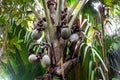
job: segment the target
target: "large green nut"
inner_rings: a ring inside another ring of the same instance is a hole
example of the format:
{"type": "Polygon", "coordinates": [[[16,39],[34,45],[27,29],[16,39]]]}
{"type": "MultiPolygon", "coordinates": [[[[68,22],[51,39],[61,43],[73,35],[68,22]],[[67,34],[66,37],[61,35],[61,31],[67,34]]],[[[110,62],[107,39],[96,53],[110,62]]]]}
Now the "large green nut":
{"type": "Polygon", "coordinates": [[[71,30],[68,28],[63,28],[61,31],[61,35],[64,40],[69,39],[69,38],[71,34],[71,30]]]}
{"type": "Polygon", "coordinates": [[[32,39],[37,40],[42,36],[41,32],[35,29],[35,31],[34,29],[31,35],[32,39]]]}
{"type": "Polygon", "coordinates": [[[79,39],[79,35],[76,33],[72,34],[70,37],[70,41],[73,42],[77,42],[79,39]]]}

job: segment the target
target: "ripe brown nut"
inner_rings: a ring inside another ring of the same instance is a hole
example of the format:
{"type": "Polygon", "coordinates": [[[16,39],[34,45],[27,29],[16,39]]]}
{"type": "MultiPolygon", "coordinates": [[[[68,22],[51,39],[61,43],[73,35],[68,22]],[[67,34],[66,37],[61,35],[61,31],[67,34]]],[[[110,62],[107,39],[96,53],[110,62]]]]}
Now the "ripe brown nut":
{"type": "Polygon", "coordinates": [[[36,55],[35,54],[31,54],[28,58],[28,61],[31,63],[37,63],[38,61],[37,62],[38,59],[36,55]]]}
{"type": "Polygon", "coordinates": [[[41,32],[36,29],[34,30],[33,30],[31,35],[32,39],[37,40],[42,36],[41,32]]]}
{"type": "Polygon", "coordinates": [[[76,33],[72,34],[70,37],[70,41],[73,42],[77,42],[79,38],[79,35],[76,33]]]}
{"type": "Polygon", "coordinates": [[[62,38],[66,40],[67,38],[68,40],[71,34],[71,30],[68,28],[64,28],[61,30],[61,34],[62,38]]]}
{"type": "Polygon", "coordinates": [[[48,55],[44,55],[41,60],[41,64],[43,68],[46,68],[50,66],[51,62],[50,57],[48,55]]]}

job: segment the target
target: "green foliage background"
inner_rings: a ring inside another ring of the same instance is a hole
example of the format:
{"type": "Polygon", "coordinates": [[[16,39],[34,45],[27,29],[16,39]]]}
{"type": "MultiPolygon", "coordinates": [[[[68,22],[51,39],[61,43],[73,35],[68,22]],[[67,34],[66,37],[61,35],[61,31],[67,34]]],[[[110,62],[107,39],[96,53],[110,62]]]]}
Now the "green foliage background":
{"type": "MultiPolygon", "coordinates": [[[[33,42],[30,35],[31,35],[31,28],[29,24],[30,22],[35,20],[35,16],[32,13],[28,6],[28,3],[31,3],[35,8],[35,4],[33,0],[4,0],[0,1],[3,4],[0,4],[0,35],[3,35],[3,37],[0,36],[0,49],[4,48],[3,53],[0,57],[0,79],[11,80],[32,80],[37,76],[42,75],[47,71],[41,67],[40,63],[38,64],[32,64],[28,62],[28,48],[30,43],[33,42]]],[[[81,80],[88,80],[89,77],[89,80],[94,80],[94,78],[92,77],[97,76],[94,74],[96,74],[94,70],[96,67],[94,62],[94,58],[97,58],[92,56],[95,56],[87,53],[91,53],[91,50],[88,49],[95,48],[98,52],[101,51],[101,47],[95,43],[91,48],[87,43],[87,39],[85,42],[85,44],[82,48],[81,52],[82,59],[81,57],[80,64],[78,64],[83,66],[79,66],[80,74],[80,76],[79,76],[81,80]],[[89,70],[89,74],[88,72],[89,70]],[[90,56],[92,57],[89,57],[90,56]]],[[[94,0],[92,0],[88,2],[82,11],[82,13],[81,13],[86,19],[89,14],[90,23],[93,27],[95,25],[93,19],[94,15],[91,11],[90,6],[92,6],[88,3],[90,3],[94,0]]],[[[111,10],[113,10],[115,5],[119,6],[118,8],[117,6],[117,12],[116,14],[120,16],[120,5],[120,1],[112,0],[99,0],[102,2],[106,5],[110,7],[111,10]]],[[[109,51],[110,45],[113,45],[110,43],[113,43],[118,40],[120,39],[115,39],[107,37],[106,38],[107,51],[109,51]]],[[[75,76],[75,75],[72,74],[76,74],[75,71],[75,67],[69,74],[67,78],[67,80],[73,80],[75,76]]],[[[73,0],[67,0],[68,6],[69,6],[73,5],[75,1],[73,0]]],[[[90,29],[88,30],[89,34],[90,34],[90,29]]],[[[102,57],[102,56],[100,53],[99,55],[102,57]]],[[[117,80],[115,77],[114,80],[117,80]]],[[[117,48],[119,47],[117,44],[117,48]]],[[[117,63],[118,65],[120,64],[118,63],[117,63]]],[[[100,67],[101,69],[101,66],[100,67]]]]}

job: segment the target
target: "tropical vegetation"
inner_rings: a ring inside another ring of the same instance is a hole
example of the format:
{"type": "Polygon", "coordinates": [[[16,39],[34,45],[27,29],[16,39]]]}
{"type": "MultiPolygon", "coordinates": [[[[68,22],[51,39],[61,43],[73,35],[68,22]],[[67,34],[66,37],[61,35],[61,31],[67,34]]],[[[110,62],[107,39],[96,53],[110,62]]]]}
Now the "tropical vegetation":
{"type": "Polygon", "coordinates": [[[120,45],[119,47],[120,41],[120,35],[119,37],[120,31],[120,1],[118,0],[60,0],[17,0],[19,1],[13,0],[0,0],[0,80],[101,80],[120,80],[120,45]]]}

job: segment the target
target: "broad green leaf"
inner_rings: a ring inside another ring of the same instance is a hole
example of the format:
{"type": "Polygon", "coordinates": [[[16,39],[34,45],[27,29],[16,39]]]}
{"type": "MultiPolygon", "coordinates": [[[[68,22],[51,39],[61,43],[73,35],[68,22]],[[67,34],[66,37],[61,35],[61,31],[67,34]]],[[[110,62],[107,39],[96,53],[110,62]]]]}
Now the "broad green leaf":
{"type": "Polygon", "coordinates": [[[68,55],[70,52],[69,48],[67,48],[67,50],[66,54],[68,55]]]}
{"type": "Polygon", "coordinates": [[[92,67],[92,63],[93,63],[90,59],[89,64],[89,80],[91,80],[91,75],[92,67]]]}
{"type": "Polygon", "coordinates": [[[8,49],[7,47],[8,51],[9,51],[14,54],[17,52],[13,49],[9,48],[8,49]]]}
{"type": "Polygon", "coordinates": [[[25,40],[21,39],[17,41],[18,44],[23,42],[25,40]]]}
{"type": "Polygon", "coordinates": [[[100,67],[97,68],[99,69],[102,76],[103,80],[105,80],[105,76],[103,72],[103,69],[100,67]]]}
{"type": "Polygon", "coordinates": [[[8,63],[8,61],[7,57],[3,56],[5,57],[1,58],[1,61],[6,64],[8,63]]]}
{"type": "Polygon", "coordinates": [[[25,39],[24,37],[25,41],[24,39],[25,43],[29,41],[31,38],[31,32],[29,31],[27,31],[25,35],[25,39]]]}
{"type": "Polygon", "coordinates": [[[84,53],[82,65],[84,65],[85,59],[87,54],[89,54],[89,50],[90,46],[88,44],[85,48],[84,53]]]}
{"type": "Polygon", "coordinates": [[[117,78],[112,78],[112,80],[120,80],[117,78]]]}
{"type": "Polygon", "coordinates": [[[106,5],[111,7],[115,4],[118,4],[116,3],[120,1],[117,0],[99,0],[102,2],[106,5]]]}
{"type": "Polygon", "coordinates": [[[19,31],[17,40],[18,39],[19,41],[20,37],[22,37],[22,33],[23,29],[19,30],[19,31]]]}
{"type": "Polygon", "coordinates": [[[12,44],[16,42],[17,42],[17,36],[13,37],[10,41],[10,44],[12,44]]]}
{"type": "Polygon", "coordinates": [[[16,25],[20,25],[22,23],[22,19],[18,19],[16,23],[16,25]]]}
{"type": "Polygon", "coordinates": [[[92,49],[92,53],[96,55],[103,65],[106,71],[108,71],[108,70],[104,62],[99,54],[95,49],[91,48],[92,49]]]}
{"type": "Polygon", "coordinates": [[[32,0],[23,0],[23,2],[30,2],[32,0]]]}
{"type": "Polygon", "coordinates": [[[53,78],[53,80],[61,80],[58,78],[53,78]]]}
{"type": "Polygon", "coordinates": [[[27,26],[28,26],[28,21],[27,20],[23,20],[21,23],[21,25],[22,27],[27,26]]]}
{"type": "Polygon", "coordinates": [[[20,45],[16,43],[14,43],[15,47],[19,50],[22,50],[20,45]]]}
{"type": "Polygon", "coordinates": [[[96,58],[95,54],[92,54],[93,60],[95,62],[96,62],[96,58]]]}
{"type": "MultiPolygon", "coordinates": [[[[80,45],[80,50],[82,50],[82,47],[87,44],[84,43],[83,41],[80,45]]],[[[80,53],[79,51],[78,58],[79,60],[80,54],[80,53]]]]}
{"type": "Polygon", "coordinates": [[[10,33],[14,32],[13,31],[11,27],[9,28],[8,29],[9,34],[10,33]]]}
{"type": "Polygon", "coordinates": [[[15,27],[12,34],[14,36],[16,33],[18,27],[15,27]]]}
{"type": "Polygon", "coordinates": [[[95,73],[94,70],[92,70],[91,75],[91,80],[94,80],[95,73]]]}

